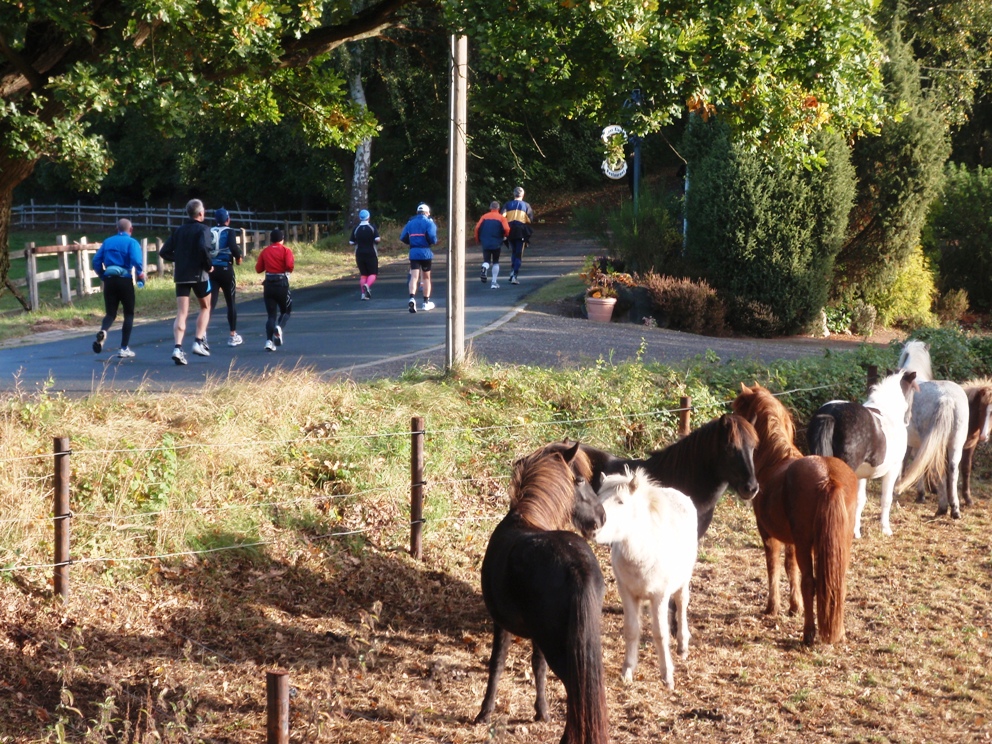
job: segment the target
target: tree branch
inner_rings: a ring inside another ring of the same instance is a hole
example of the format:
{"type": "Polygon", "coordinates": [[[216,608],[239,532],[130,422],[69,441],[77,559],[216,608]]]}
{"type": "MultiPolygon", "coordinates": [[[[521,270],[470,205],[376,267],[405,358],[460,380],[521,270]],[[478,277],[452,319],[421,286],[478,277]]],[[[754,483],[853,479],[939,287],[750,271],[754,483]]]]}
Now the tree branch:
{"type": "Polygon", "coordinates": [[[284,45],[284,53],[280,59],[280,67],[298,67],[306,65],[316,57],[327,53],[347,42],[378,36],[385,30],[396,24],[395,15],[406,6],[415,4],[416,0],[382,0],[357,14],[345,24],[321,27],[297,39],[290,39],[284,45]]]}

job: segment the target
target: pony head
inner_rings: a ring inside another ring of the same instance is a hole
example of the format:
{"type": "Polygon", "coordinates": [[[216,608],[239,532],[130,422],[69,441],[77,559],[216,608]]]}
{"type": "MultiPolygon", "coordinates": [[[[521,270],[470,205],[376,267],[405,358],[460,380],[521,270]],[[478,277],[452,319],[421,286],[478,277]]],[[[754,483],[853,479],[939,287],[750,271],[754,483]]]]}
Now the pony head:
{"type": "Polygon", "coordinates": [[[724,414],[719,419],[721,438],[726,456],[723,460],[725,470],[721,475],[730,485],[742,500],[750,501],[758,494],[759,486],[755,471],[754,454],[759,442],[759,437],[753,425],[744,417],[732,414],[724,414]]]}
{"type": "Polygon", "coordinates": [[[911,416],[912,406],[915,393],[921,391],[916,380],[918,372],[900,369],[894,372],[890,371],[885,378],[871,387],[868,398],[864,405],[878,410],[892,420],[902,420],[903,424],[908,424],[911,416]]]}
{"type": "Polygon", "coordinates": [[[934,380],[929,349],[929,345],[922,341],[914,339],[906,342],[901,351],[898,363],[899,369],[917,372],[919,381],[930,381],[934,380]]]}
{"type": "Polygon", "coordinates": [[[791,414],[782,402],[768,390],[756,382],[749,388],[741,382],[741,392],[730,405],[734,413],[743,417],[754,426],[759,438],[759,443],[756,453],[756,470],[761,471],[767,462],[775,462],[786,457],[802,457],[795,445],[795,425],[791,414]]]}
{"type": "Polygon", "coordinates": [[[647,503],[635,496],[640,490],[652,482],[643,468],[636,468],[633,472],[626,466],[624,472],[605,476],[598,493],[598,497],[604,511],[605,521],[593,534],[593,539],[600,544],[609,544],[620,540],[629,533],[631,526],[646,517],[642,504],[647,503]]]}
{"type": "Polygon", "coordinates": [[[587,536],[602,525],[605,519],[605,514],[595,491],[586,478],[575,472],[571,465],[579,450],[579,443],[563,451],[546,452],[543,448],[519,459],[514,463],[510,489],[511,511],[516,512],[527,525],[541,530],[561,530],[573,526],[587,536]]]}

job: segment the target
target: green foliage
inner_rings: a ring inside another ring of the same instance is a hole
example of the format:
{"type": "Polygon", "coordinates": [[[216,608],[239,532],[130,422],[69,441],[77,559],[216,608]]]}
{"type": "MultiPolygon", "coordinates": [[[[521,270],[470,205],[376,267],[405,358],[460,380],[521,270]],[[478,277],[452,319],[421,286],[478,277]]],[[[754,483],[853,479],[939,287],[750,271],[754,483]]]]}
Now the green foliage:
{"type": "Polygon", "coordinates": [[[686,195],[687,235],[687,257],[728,304],[728,318],[738,332],[755,335],[790,334],[804,327],[825,303],[835,254],[839,248],[853,187],[853,176],[842,141],[836,137],[823,137],[820,149],[828,160],[822,169],[807,170],[783,158],[763,158],[732,143],[728,128],[720,122],[706,123],[694,116],[686,134],[684,148],[689,164],[689,187],[686,195]]]}
{"type": "Polygon", "coordinates": [[[960,164],[948,163],[946,178],[940,197],[933,203],[929,217],[929,228],[925,237],[925,246],[929,253],[937,255],[943,289],[964,289],[975,309],[992,310],[992,190],[992,169],[979,168],[971,170],[960,164]]]}
{"type": "Polygon", "coordinates": [[[880,323],[885,326],[897,325],[913,328],[934,323],[931,309],[936,290],[933,273],[930,268],[930,263],[919,246],[910,255],[895,277],[891,287],[880,288],[877,295],[869,295],[869,301],[876,306],[880,323]]]}
{"type": "Polygon", "coordinates": [[[857,172],[857,196],[851,216],[849,236],[837,259],[837,281],[832,295],[845,301],[882,295],[919,242],[928,207],[938,192],[949,147],[943,122],[921,91],[919,65],[914,58],[911,43],[902,41],[902,24],[895,19],[888,35],[889,58],[883,68],[888,112],[879,134],[858,138],[853,149],[853,159],[857,172]]]}

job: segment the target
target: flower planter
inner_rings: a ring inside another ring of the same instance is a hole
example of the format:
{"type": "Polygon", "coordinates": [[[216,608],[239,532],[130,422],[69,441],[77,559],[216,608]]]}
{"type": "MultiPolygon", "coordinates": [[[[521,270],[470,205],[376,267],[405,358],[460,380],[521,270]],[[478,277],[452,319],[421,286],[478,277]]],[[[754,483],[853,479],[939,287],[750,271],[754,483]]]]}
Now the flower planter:
{"type": "Polygon", "coordinates": [[[600,322],[610,322],[612,317],[614,307],[617,301],[616,297],[592,297],[586,296],[585,301],[588,318],[593,321],[600,322]]]}

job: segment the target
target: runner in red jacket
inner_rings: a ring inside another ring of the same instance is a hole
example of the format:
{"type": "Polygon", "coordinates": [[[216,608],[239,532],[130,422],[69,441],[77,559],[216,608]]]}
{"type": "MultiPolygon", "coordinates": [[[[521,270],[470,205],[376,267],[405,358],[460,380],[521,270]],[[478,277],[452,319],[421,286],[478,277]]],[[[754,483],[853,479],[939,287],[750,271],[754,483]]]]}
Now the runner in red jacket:
{"type": "Polygon", "coordinates": [[[256,262],[256,272],[265,274],[263,285],[263,299],[268,316],[266,324],[266,340],[265,351],[275,351],[283,342],[283,328],[288,321],[292,310],[292,303],[288,275],[294,270],[295,262],[293,251],[283,244],[284,235],[282,229],[276,228],[271,231],[270,236],[271,244],[261,251],[256,262]]]}

